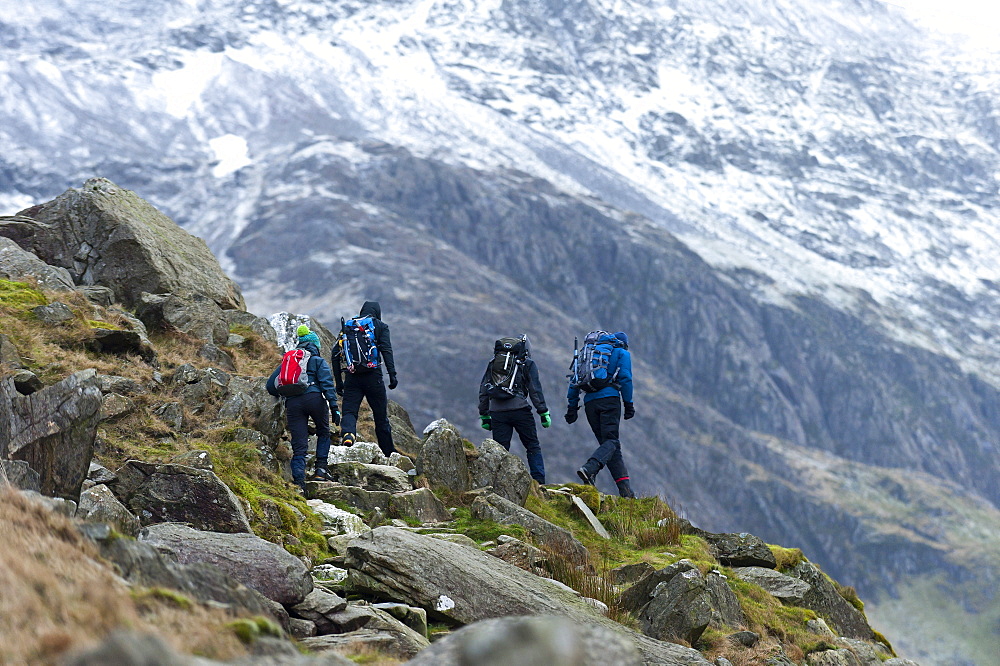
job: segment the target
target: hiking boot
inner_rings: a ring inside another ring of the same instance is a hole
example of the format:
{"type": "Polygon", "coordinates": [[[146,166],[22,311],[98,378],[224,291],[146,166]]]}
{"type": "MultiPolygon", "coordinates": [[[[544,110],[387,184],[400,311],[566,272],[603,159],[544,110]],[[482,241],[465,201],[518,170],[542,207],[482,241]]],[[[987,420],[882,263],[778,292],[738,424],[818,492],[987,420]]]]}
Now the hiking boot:
{"type": "Polygon", "coordinates": [[[309,480],[314,481],[334,481],[333,477],[329,474],[328,469],[325,465],[317,465],[309,480]]]}
{"type": "Polygon", "coordinates": [[[624,498],[635,499],[636,497],[630,486],[630,480],[627,478],[616,481],[620,497],[624,498]]]}
{"type": "Polygon", "coordinates": [[[294,480],[293,482],[299,490],[303,496],[307,496],[306,487],[306,482],[304,478],[300,480],[294,480]]]}
{"type": "Polygon", "coordinates": [[[579,477],[584,484],[594,486],[595,482],[594,476],[589,473],[585,467],[581,467],[576,472],[579,477]]]}
{"type": "Polygon", "coordinates": [[[341,445],[351,447],[355,442],[356,437],[354,433],[344,433],[342,436],[342,441],[341,445]]]}

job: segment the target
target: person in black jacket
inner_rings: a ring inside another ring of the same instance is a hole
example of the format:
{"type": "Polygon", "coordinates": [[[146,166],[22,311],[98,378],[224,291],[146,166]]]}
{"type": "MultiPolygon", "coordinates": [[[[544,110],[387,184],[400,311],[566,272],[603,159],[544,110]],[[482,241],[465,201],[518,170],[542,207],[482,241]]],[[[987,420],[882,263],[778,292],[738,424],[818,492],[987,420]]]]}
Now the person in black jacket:
{"type": "MultiPolygon", "coordinates": [[[[312,479],[333,481],[327,470],[329,450],[331,443],[330,417],[332,413],[334,426],[340,423],[340,413],[337,406],[337,395],[331,372],[316,343],[311,341],[300,342],[298,347],[309,352],[310,356],[306,368],[309,385],[301,395],[285,397],[286,421],[291,437],[292,456],[291,465],[293,480],[305,493],[305,461],[308,445],[308,418],[312,418],[316,428],[317,440],[315,470],[312,479]]],[[[281,368],[280,363],[265,384],[269,394],[280,397],[275,383],[281,368]]]]}
{"type": "MultiPolygon", "coordinates": [[[[540,484],[545,484],[544,461],[529,400],[539,414],[543,429],[551,426],[551,418],[544,399],[536,364],[530,357],[527,339],[523,335],[524,356],[518,378],[513,387],[514,395],[509,396],[495,389],[493,382],[493,360],[488,363],[479,389],[479,410],[482,428],[492,431],[493,439],[509,451],[513,433],[515,429],[525,450],[531,477],[540,484]]],[[[502,340],[497,340],[494,353],[499,353],[502,340]]]]}
{"type": "Polygon", "coordinates": [[[332,360],[337,393],[343,396],[342,444],[350,447],[356,440],[356,424],[362,399],[366,399],[374,416],[376,437],[380,448],[386,457],[395,451],[387,410],[388,402],[381,367],[385,366],[389,376],[389,389],[395,389],[398,385],[390,337],[389,326],[381,320],[381,310],[378,302],[366,301],[360,310],[359,317],[370,316],[374,319],[375,341],[380,361],[377,369],[358,368],[353,374],[344,367],[343,351],[339,343],[333,351],[332,360]]]}

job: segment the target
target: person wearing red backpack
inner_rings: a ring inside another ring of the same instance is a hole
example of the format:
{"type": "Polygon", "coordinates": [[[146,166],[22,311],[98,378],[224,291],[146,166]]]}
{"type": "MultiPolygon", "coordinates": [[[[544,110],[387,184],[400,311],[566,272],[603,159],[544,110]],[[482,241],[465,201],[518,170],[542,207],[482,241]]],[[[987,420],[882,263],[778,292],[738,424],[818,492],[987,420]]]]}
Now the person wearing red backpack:
{"type": "Polygon", "coordinates": [[[299,345],[284,355],[282,362],[267,381],[266,388],[269,394],[284,398],[285,402],[287,427],[291,435],[292,458],[291,469],[294,483],[305,492],[305,460],[308,448],[308,421],[311,417],[316,427],[317,440],[315,470],[311,479],[333,481],[328,471],[328,459],[331,442],[330,415],[335,426],[340,423],[340,412],[338,408],[336,388],[330,368],[320,354],[319,339],[303,324],[298,330],[299,345]]]}

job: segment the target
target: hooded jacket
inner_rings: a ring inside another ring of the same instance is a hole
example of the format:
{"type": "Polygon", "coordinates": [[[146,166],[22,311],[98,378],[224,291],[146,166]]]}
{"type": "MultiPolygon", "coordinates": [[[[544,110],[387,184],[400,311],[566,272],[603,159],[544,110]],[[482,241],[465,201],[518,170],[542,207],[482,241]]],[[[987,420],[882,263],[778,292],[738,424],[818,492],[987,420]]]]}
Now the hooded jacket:
{"type": "Polygon", "coordinates": [[[492,376],[492,360],[487,363],[486,370],[480,384],[479,397],[479,412],[482,417],[490,412],[507,411],[529,407],[528,398],[534,406],[538,414],[548,411],[542,391],[537,366],[531,358],[527,356],[524,366],[526,381],[519,381],[515,387],[516,395],[505,399],[499,399],[490,397],[488,390],[492,376]]]}
{"type": "MultiPolygon", "coordinates": [[[[619,346],[614,348],[610,356],[608,370],[609,375],[615,376],[615,383],[598,391],[584,394],[584,404],[596,399],[621,395],[622,402],[629,403],[633,402],[633,384],[630,352],[626,348],[619,346]]],[[[577,409],[579,405],[579,395],[582,390],[570,383],[567,395],[569,409],[577,409]]]]}
{"type": "MultiPolygon", "coordinates": [[[[337,396],[333,379],[329,366],[320,354],[318,346],[312,342],[306,342],[297,346],[311,353],[311,355],[306,367],[309,385],[303,395],[315,392],[322,393],[328,402],[332,405],[336,405],[337,396]]],[[[269,394],[278,397],[284,397],[277,392],[275,383],[281,368],[280,363],[266,382],[266,389],[269,394]]]]}
{"type": "MultiPolygon", "coordinates": [[[[371,316],[374,321],[376,347],[379,353],[380,360],[379,373],[384,364],[391,381],[396,375],[389,326],[381,320],[381,311],[379,302],[371,301],[366,301],[361,308],[358,317],[371,316]]],[[[345,370],[343,366],[343,351],[338,343],[333,350],[331,358],[331,364],[333,368],[337,389],[343,386],[345,370]]]]}

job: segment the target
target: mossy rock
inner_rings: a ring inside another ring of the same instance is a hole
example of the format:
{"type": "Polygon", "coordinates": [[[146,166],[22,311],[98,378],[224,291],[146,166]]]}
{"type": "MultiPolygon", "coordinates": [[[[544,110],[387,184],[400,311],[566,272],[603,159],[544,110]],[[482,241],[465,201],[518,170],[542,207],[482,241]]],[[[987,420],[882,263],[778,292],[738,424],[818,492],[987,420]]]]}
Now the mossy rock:
{"type": "Polygon", "coordinates": [[[260,616],[256,616],[253,618],[244,618],[233,621],[226,625],[244,644],[251,644],[260,638],[265,637],[274,637],[279,638],[283,635],[281,628],[271,620],[260,616]]]}
{"type": "Polygon", "coordinates": [[[28,312],[33,307],[48,305],[48,300],[41,292],[24,283],[5,280],[0,280],[0,306],[18,313],[28,312]]]}

